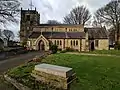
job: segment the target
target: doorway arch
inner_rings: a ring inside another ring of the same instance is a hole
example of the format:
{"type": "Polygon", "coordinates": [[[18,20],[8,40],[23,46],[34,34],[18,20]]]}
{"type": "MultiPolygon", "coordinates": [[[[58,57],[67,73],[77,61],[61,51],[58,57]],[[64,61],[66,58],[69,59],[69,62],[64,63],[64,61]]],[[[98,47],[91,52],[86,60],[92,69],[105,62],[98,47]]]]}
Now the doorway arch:
{"type": "Polygon", "coordinates": [[[94,42],[91,42],[91,51],[95,50],[94,42]]]}
{"type": "Polygon", "coordinates": [[[35,50],[41,50],[48,51],[49,49],[49,41],[42,35],[40,35],[36,40],[34,44],[35,46],[35,50]]]}
{"type": "Polygon", "coordinates": [[[45,46],[44,41],[40,40],[38,44],[38,50],[43,51],[45,50],[45,46]]]}

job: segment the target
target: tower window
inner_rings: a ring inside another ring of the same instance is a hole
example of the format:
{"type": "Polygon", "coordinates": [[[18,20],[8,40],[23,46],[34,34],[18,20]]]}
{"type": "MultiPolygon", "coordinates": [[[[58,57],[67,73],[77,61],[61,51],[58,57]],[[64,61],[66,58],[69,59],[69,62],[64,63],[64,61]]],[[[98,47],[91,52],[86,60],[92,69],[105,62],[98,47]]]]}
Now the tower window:
{"type": "Polygon", "coordinates": [[[30,21],[30,15],[27,15],[27,21],[30,21]]]}

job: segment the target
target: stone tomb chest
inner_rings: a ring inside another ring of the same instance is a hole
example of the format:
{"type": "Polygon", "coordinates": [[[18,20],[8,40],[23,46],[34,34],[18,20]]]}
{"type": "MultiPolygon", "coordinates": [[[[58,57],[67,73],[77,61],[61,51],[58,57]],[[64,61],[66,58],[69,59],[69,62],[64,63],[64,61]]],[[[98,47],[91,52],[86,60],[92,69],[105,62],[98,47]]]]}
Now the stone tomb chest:
{"type": "Polygon", "coordinates": [[[74,73],[72,68],[58,66],[54,65],[46,64],[39,64],[41,65],[36,65],[33,71],[32,72],[32,76],[36,78],[36,80],[41,81],[43,83],[48,84],[53,87],[57,88],[66,89],[64,90],[68,89],[68,86],[73,82],[71,81],[75,80],[76,76],[75,78],[75,73],[74,73]]]}

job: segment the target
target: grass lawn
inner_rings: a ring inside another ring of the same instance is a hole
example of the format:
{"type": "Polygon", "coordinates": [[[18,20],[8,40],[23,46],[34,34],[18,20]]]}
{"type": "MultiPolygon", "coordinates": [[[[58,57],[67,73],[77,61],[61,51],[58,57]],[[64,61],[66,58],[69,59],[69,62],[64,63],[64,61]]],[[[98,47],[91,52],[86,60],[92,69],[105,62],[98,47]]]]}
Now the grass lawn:
{"type": "MultiPolygon", "coordinates": [[[[116,57],[98,56],[86,56],[78,55],[60,54],[55,54],[47,57],[41,62],[46,63],[48,63],[63,66],[72,67],[76,73],[76,74],[78,78],[77,82],[73,84],[71,90],[119,90],[120,88],[120,57],[116,57]]],[[[24,84],[37,90],[50,90],[51,89],[45,89],[45,86],[41,87],[38,89],[37,88],[39,87],[34,85],[35,83],[34,79],[31,79],[31,78],[30,74],[34,67],[37,63],[31,63],[29,64],[23,65],[13,69],[8,72],[9,76],[10,76],[17,79],[20,82],[24,83],[24,84]]],[[[37,83],[36,83],[37,85],[39,84],[37,83]]]]}
{"type": "Polygon", "coordinates": [[[85,53],[98,54],[104,54],[115,55],[120,56],[120,50],[94,50],[96,51],[85,52],[85,53]]]}

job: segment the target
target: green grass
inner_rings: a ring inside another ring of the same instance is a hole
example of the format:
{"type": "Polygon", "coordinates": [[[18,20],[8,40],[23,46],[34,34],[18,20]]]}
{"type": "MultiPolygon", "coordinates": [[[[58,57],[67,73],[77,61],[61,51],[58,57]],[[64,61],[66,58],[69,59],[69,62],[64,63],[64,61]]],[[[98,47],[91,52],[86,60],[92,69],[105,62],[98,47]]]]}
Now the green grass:
{"type": "Polygon", "coordinates": [[[119,57],[120,53],[120,50],[94,50],[96,51],[84,52],[85,53],[98,54],[103,54],[114,55],[118,55],[119,57]]]}
{"type": "MultiPolygon", "coordinates": [[[[74,68],[72,69],[76,72],[77,78],[78,78],[76,83],[73,83],[71,90],[119,90],[120,88],[120,57],[116,57],[98,56],[86,56],[78,55],[60,54],[54,54],[49,56],[42,60],[44,61],[41,62],[46,63],[53,64],[63,66],[69,67],[74,68]]],[[[30,64],[10,70],[8,74],[14,78],[17,77],[18,81],[26,81],[30,84],[29,86],[33,85],[29,83],[30,79],[32,77],[29,76],[32,70],[34,67],[35,63],[32,63],[30,66],[30,64]],[[19,69],[20,68],[22,69],[19,69]],[[22,79],[23,77],[23,80],[22,79]]],[[[39,90],[43,90],[45,89],[41,89],[39,90]]],[[[49,89],[48,89],[46,90],[51,90],[49,89]]],[[[34,86],[34,83],[33,84],[34,86]]]]}

